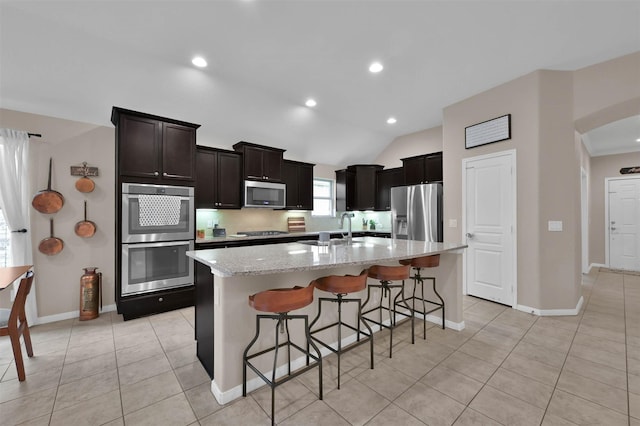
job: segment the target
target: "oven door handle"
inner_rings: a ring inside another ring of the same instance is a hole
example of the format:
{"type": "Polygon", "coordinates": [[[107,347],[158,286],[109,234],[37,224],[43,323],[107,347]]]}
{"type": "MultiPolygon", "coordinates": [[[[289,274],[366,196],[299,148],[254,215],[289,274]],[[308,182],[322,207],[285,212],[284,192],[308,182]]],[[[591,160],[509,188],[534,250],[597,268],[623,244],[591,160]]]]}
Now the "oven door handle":
{"type": "Polygon", "coordinates": [[[191,243],[191,241],[180,241],[178,242],[165,242],[143,243],[124,243],[123,246],[134,246],[137,248],[161,247],[182,246],[187,245],[188,247],[191,243]]]}
{"type": "Polygon", "coordinates": [[[126,194],[126,197],[130,199],[139,199],[141,195],[152,196],[154,195],[158,195],[168,197],[173,197],[177,198],[182,201],[189,201],[193,199],[193,197],[181,196],[174,195],[154,194],[126,194]]]}

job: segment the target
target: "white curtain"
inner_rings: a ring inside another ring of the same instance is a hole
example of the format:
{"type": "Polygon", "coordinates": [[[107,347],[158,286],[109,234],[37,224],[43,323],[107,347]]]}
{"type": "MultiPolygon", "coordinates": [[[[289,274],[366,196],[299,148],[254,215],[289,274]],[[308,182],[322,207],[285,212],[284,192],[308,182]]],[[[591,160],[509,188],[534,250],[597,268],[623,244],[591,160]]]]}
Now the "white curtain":
{"type": "MultiPolygon", "coordinates": [[[[29,166],[29,137],[27,132],[8,129],[0,129],[0,205],[10,231],[26,229],[27,233],[15,232],[10,233],[11,262],[13,266],[33,264],[32,249],[30,230],[30,210],[31,200],[29,180],[30,173],[29,166]]],[[[27,320],[30,324],[34,324],[37,318],[35,281],[26,304],[26,312],[27,320]]]]}

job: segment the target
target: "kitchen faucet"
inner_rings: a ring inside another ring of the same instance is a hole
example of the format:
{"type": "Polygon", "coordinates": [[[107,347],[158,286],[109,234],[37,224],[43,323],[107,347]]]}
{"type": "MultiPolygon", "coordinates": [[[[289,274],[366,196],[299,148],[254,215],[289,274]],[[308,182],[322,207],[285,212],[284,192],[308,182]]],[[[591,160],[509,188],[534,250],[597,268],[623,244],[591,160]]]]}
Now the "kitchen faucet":
{"type": "Polygon", "coordinates": [[[340,227],[342,230],[345,216],[348,220],[348,231],[347,240],[348,244],[351,244],[352,240],[352,225],[351,218],[355,217],[354,216],[354,213],[348,212],[343,212],[340,218],[340,227]]]}

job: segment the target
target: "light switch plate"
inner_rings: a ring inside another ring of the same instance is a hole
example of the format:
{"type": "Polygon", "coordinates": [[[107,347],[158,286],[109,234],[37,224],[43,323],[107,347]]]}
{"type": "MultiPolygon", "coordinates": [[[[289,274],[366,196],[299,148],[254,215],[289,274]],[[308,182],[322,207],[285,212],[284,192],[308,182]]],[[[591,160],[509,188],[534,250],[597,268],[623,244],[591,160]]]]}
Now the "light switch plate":
{"type": "Polygon", "coordinates": [[[563,231],[563,222],[561,221],[548,221],[548,230],[552,232],[559,232],[563,231]]]}
{"type": "Polygon", "coordinates": [[[457,226],[457,220],[455,219],[449,219],[449,227],[452,228],[456,228],[457,226]]]}

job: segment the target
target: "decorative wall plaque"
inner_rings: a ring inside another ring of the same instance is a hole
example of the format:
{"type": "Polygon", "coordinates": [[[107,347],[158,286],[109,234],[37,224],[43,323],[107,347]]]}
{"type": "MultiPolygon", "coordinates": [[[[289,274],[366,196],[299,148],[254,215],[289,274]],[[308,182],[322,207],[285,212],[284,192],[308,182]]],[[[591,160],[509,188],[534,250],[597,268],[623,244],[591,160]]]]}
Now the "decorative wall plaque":
{"type": "Polygon", "coordinates": [[[85,161],[82,166],[70,166],[70,175],[74,176],[95,177],[98,176],[98,167],[89,167],[85,161]]]}
{"type": "Polygon", "coordinates": [[[511,113],[503,116],[476,124],[465,128],[465,148],[468,149],[483,145],[510,139],[511,127],[511,113]]]}
{"type": "Polygon", "coordinates": [[[637,167],[631,167],[621,168],[620,171],[621,174],[629,174],[640,173],[640,166],[635,166],[637,167]]]}

